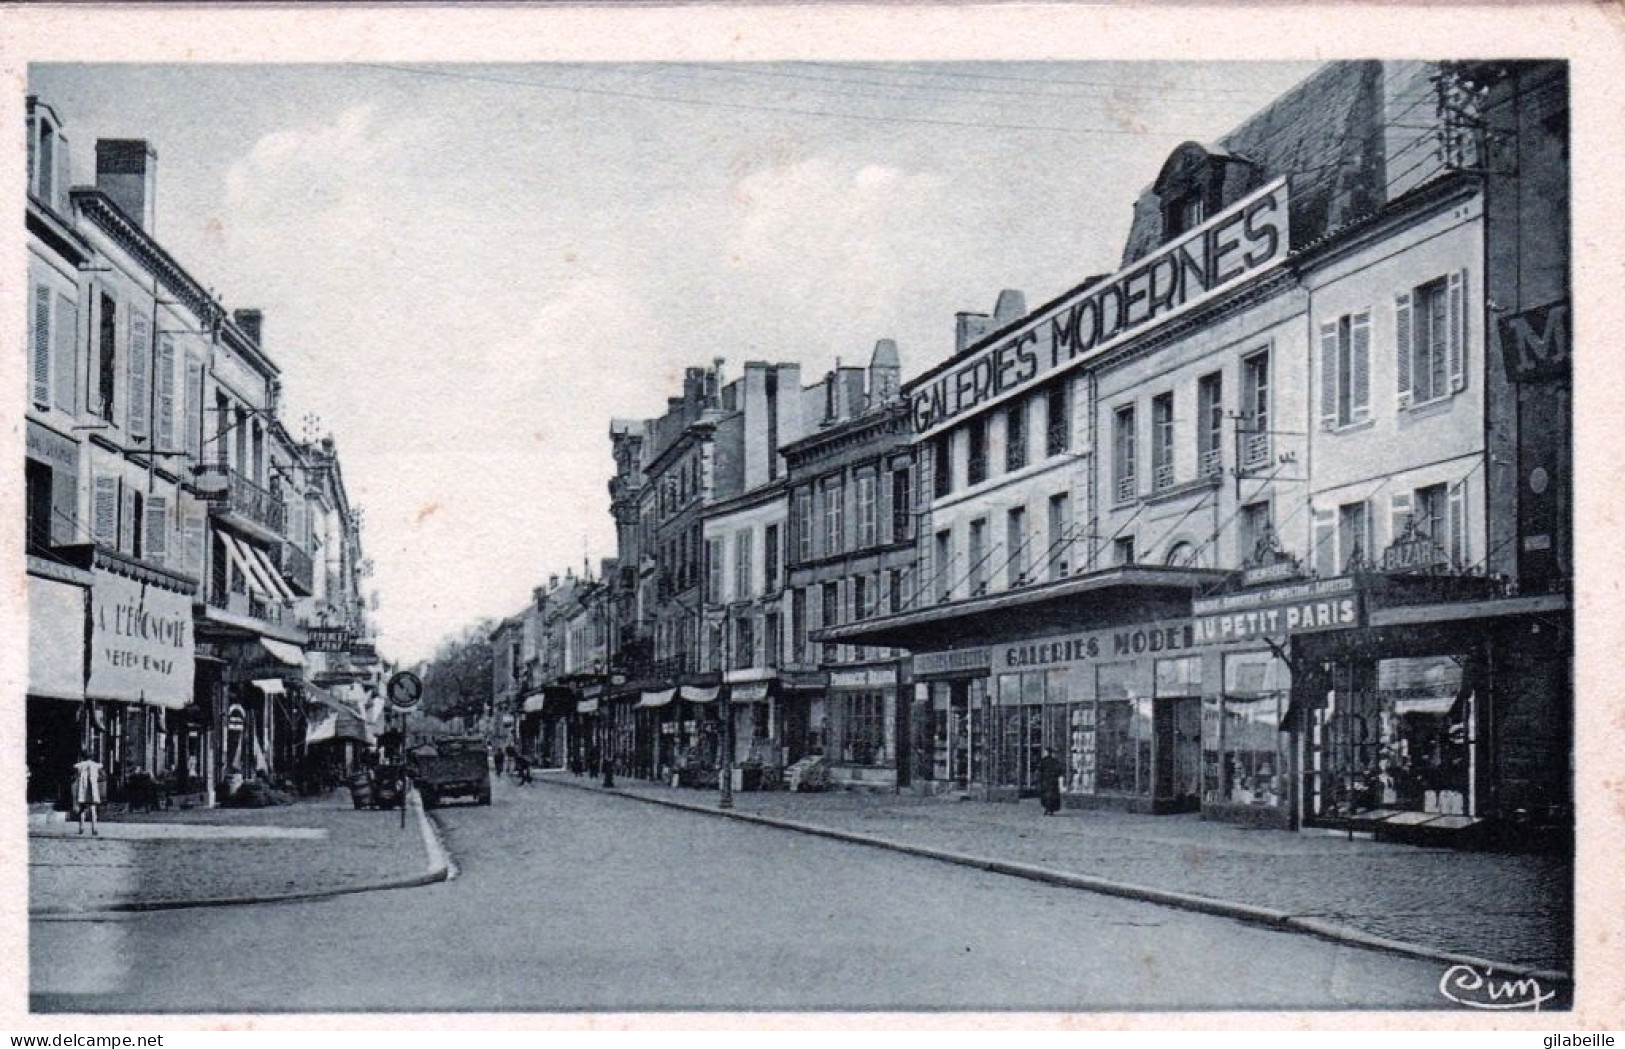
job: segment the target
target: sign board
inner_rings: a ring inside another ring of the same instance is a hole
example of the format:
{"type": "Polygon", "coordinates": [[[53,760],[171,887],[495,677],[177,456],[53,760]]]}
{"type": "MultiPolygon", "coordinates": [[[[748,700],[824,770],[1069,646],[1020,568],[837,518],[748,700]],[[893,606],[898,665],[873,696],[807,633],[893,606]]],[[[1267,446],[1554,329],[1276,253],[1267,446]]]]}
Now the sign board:
{"type": "Polygon", "coordinates": [[[228,732],[239,732],[244,729],[246,721],[246,714],[242,706],[234,704],[229,708],[226,718],[226,728],[228,732]]]}
{"type": "Polygon", "coordinates": [[[958,673],[972,673],[985,672],[991,664],[990,650],[985,647],[930,652],[922,652],[913,654],[913,668],[915,676],[946,675],[958,673]]]}
{"type": "Polygon", "coordinates": [[[1568,300],[1564,299],[1499,319],[1497,327],[1505,368],[1515,382],[1561,377],[1569,373],[1572,351],[1571,308],[1568,300]]]}
{"type": "Polygon", "coordinates": [[[415,674],[408,671],[401,671],[391,677],[387,686],[387,692],[390,703],[398,709],[412,709],[421,701],[423,690],[422,680],[415,674]]]}
{"type": "Polygon", "coordinates": [[[310,626],[306,630],[308,641],[306,647],[307,651],[328,652],[342,652],[348,650],[354,632],[347,627],[310,626]]]}
{"type": "Polygon", "coordinates": [[[1284,177],[1258,190],[1154,252],[1109,277],[1085,287],[1035,315],[1009,334],[911,386],[911,411],[916,432],[924,437],[948,426],[962,414],[990,407],[1130,338],[1145,333],[1281,263],[1288,253],[1288,188],[1284,177]]]}
{"type": "Polygon", "coordinates": [[[829,671],[829,687],[833,689],[870,688],[881,688],[895,685],[897,681],[897,672],[894,666],[842,669],[833,669],[829,671]]]}
{"type": "Polygon", "coordinates": [[[89,697],[179,709],[191,703],[193,693],[194,643],[191,596],[97,568],[91,593],[91,635],[89,679],[85,688],[89,697]]]}
{"type": "Polygon", "coordinates": [[[1255,639],[1354,627],[1359,622],[1359,600],[1353,578],[1339,577],[1230,594],[1193,602],[1195,635],[1197,644],[1224,644],[1255,639]]]}

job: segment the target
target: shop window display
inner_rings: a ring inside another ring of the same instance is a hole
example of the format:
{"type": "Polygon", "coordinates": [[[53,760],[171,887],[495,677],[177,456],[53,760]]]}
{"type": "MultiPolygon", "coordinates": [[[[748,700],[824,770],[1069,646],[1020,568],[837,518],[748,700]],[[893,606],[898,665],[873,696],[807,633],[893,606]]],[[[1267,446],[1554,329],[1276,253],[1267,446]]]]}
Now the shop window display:
{"type": "Polygon", "coordinates": [[[1269,653],[1228,654],[1224,661],[1224,692],[1219,701],[1217,734],[1219,753],[1216,785],[1209,786],[1209,801],[1232,805],[1277,807],[1287,803],[1287,779],[1288,737],[1280,728],[1290,697],[1290,672],[1286,663],[1269,653]]]}
{"type": "Polygon", "coordinates": [[[1096,789],[1101,792],[1149,794],[1151,770],[1151,700],[1142,694],[1134,676],[1136,665],[1124,663],[1096,667],[1096,789]]]}

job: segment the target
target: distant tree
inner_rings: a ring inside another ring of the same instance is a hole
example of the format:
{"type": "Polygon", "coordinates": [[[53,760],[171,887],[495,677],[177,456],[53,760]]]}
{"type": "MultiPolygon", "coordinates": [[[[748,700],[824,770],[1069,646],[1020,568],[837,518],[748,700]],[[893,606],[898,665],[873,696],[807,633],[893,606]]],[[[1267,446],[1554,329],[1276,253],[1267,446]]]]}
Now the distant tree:
{"type": "Polygon", "coordinates": [[[458,716],[479,718],[492,696],[492,654],[490,635],[493,623],[483,620],[463,631],[461,635],[444,640],[425,669],[423,709],[427,713],[446,719],[458,716]]]}

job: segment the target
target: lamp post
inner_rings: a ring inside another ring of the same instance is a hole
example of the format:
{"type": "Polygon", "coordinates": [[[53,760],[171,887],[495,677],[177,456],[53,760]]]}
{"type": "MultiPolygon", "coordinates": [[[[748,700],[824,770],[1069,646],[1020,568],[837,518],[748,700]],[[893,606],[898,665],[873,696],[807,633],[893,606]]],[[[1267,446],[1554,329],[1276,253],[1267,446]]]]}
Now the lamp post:
{"type": "Polygon", "coordinates": [[[726,682],[726,674],[731,660],[732,646],[731,611],[724,609],[722,624],[723,641],[721,657],[722,667],[719,676],[719,715],[721,723],[719,727],[719,808],[723,810],[733,809],[734,803],[732,781],[732,730],[731,691],[726,682]]]}

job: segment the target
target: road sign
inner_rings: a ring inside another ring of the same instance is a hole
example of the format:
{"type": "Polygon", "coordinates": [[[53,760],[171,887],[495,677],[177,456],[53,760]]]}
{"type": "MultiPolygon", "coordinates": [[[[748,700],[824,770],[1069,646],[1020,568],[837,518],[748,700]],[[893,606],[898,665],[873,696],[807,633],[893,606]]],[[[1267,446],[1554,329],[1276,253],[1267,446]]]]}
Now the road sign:
{"type": "Polygon", "coordinates": [[[387,694],[392,705],[400,709],[412,709],[421,701],[423,690],[422,681],[417,675],[408,671],[401,671],[392,676],[387,684],[387,694]]]}

